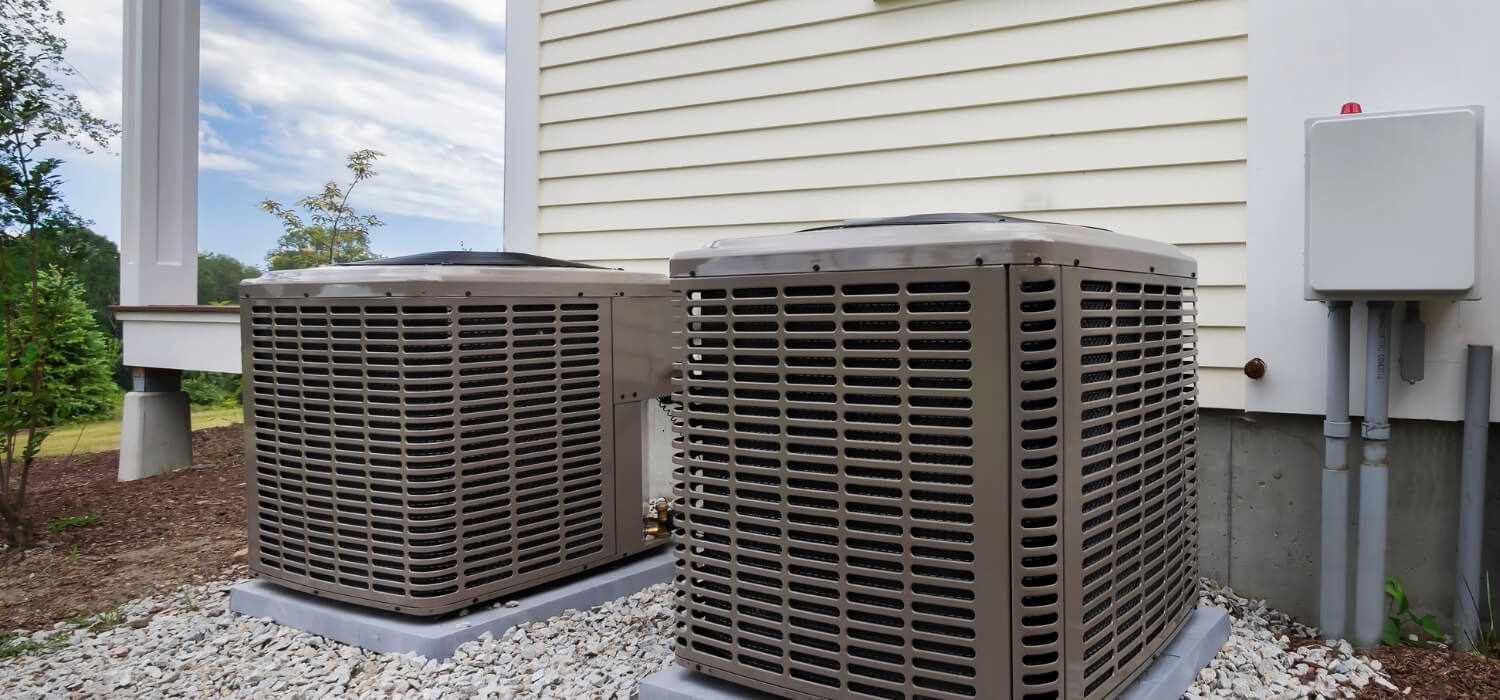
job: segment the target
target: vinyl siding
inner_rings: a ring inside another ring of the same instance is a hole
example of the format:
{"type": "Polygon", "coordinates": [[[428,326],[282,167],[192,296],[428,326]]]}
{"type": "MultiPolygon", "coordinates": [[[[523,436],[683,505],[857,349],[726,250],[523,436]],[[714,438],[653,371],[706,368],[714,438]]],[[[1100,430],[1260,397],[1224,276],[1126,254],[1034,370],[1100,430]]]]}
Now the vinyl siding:
{"type": "Polygon", "coordinates": [[[1246,0],[1147,1],[1137,0],[817,0],[610,0],[543,0],[541,21],[537,215],[539,253],[634,269],[663,271],[668,255],[722,238],[783,232],[843,219],[934,211],[992,211],[1109,228],[1176,244],[1199,260],[1203,403],[1211,407],[1242,408],[1245,310],[1246,0]]]}

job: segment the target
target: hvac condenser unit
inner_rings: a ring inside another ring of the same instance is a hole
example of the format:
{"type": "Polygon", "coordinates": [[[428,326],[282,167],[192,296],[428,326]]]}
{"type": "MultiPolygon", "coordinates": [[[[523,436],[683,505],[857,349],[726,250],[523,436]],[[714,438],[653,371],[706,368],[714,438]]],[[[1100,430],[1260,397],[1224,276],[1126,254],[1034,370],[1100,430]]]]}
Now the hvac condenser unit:
{"type": "Polygon", "coordinates": [[[270,582],[333,599],[417,615],[445,613],[602,564],[662,543],[644,528],[646,424],[669,389],[667,278],[517,254],[458,252],[272,273],[243,283],[241,300],[250,570],[270,582]]]}
{"type": "Polygon", "coordinates": [[[1169,246],[1096,229],[984,215],[932,215],[858,222],[786,235],[727,240],[672,258],[672,288],[680,294],[677,467],[677,656],[687,667],[772,693],[797,698],[1106,698],[1136,676],[1175,634],[1197,603],[1197,425],[1193,261],[1169,246]]]}

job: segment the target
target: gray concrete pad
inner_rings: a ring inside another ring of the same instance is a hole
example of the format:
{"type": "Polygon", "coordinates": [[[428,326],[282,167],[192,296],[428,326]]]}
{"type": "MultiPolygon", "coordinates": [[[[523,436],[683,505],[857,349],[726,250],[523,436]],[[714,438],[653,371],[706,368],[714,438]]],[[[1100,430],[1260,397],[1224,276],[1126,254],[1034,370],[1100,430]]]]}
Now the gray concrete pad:
{"type": "Polygon", "coordinates": [[[1229,615],[1224,609],[1211,606],[1200,606],[1193,613],[1178,635],[1153,661],[1142,674],[1119,695],[1117,700],[1172,700],[1181,697],[1192,683],[1200,670],[1207,666],[1227,641],[1231,632],[1229,615]]]}
{"type": "MultiPolygon", "coordinates": [[[[1195,610],[1178,635],[1132,684],[1117,696],[1117,700],[1174,700],[1181,697],[1201,669],[1206,666],[1219,651],[1230,636],[1230,622],[1227,612],[1217,607],[1203,606],[1195,610]]],[[[676,665],[645,678],[639,686],[638,700],[771,700],[774,696],[740,686],[676,665]]]]}
{"type": "Polygon", "coordinates": [[[668,545],[628,559],[503,599],[517,603],[513,606],[488,604],[468,614],[421,618],[326,600],[257,580],[240,583],[231,590],[230,609],[252,617],[264,617],[293,628],[377,652],[414,653],[437,660],[451,657],[457,647],[488,632],[497,637],[514,626],[548,619],[570,609],[586,609],[638,591],[648,586],[672,580],[674,560],[668,545]]]}
{"type": "Polygon", "coordinates": [[[638,688],[637,700],[774,700],[775,696],[756,690],[737,685],[675,664],[643,679],[638,688]]]}

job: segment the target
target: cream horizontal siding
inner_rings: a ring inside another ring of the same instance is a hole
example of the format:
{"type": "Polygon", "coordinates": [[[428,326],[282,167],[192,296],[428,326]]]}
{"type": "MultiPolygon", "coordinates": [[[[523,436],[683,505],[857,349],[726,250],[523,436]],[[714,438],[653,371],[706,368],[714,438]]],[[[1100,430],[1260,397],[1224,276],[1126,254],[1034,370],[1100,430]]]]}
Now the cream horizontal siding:
{"type": "Polygon", "coordinates": [[[736,5],[750,4],[757,0],[694,0],[687,2],[680,0],[613,0],[586,11],[567,11],[581,9],[586,3],[544,3],[540,25],[541,35],[554,40],[554,52],[560,39],[582,36],[604,31],[617,31],[623,28],[672,19],[736,5]]]}
{"type": "MultiPolygon", "coordinates": [[[[888,81],[967,70],[1062,59],[1082,54],[1104,54],[1234,35],[1244,18],[1234,2],[1227,0],[1202,0],[1127,13],[1114,14],[913,43],[874,47],[845,53],[556,94],[546,92],[547,68],[542,69],[541,123],[546,123],[715,102],[748,99],[766,95],[827,89],[849,84],[888,81]]],[[[966,3],[1002,8],[1011,3],[966,3]]],[[[891,26],[899,26],[899,20],[891,17],[891,26]]],[[[774,4],[788,0],[766,0],[774,4]]]]}
{"type": "MultiPolygon", "coordinates": [[[[1244,203],[1093,209],[1087,210],[1013,211],[1007,213],[1024,218],[1050,219],[1082,225],[1104,227],[1120,232],[1175,244],[1226,243],[1238,246],[1245,238],[1244,203]]],[[[549,254],[571,259],[632,259],[663,260],[677,251],[700,247],[715,240],[760,235],[769,235],[836,223],[836,219],[706,227],[695,226],[646,229],[620,229],[550,234],[546,237],[549,254]]]]}
{"type": "MultiPolygon", "coordinates": [[[[540,206],[729,195],[752,191],[802,191],[827,188],[953,181],[1059,173],[1113,170],[1211,162],[1237,162],[1245,160],[1245,122],[1235,121],[1036,138],[885,150],[751,160],[722,164],[678,167],[650,167],[622,172],[545,179],[539,185],[540,206]]],[[[811,152],[821,146],[812,140],[794,147],[811,152]]]]}
{"type": "Polygon", "coordinates": [[[614,0],[541,0],[539,6],[541,15],[545,16],[549,14],[587,6],[611,2],[614,0]]]}
{"type": "MultiPolygon", "coordinates": [[[[898,3],[865,1],[816,0],[801,5],[807,17],[837,15],[841,4],[864,12],[838,15],[838,23],[818,22],[769,27],[793,19],[786,8],[776,8],[759,3],[688,20],[704,26],[688,28],[674,37],[662,32],[663,26],[650,28],[651,37],[687,41],[673,45],[625,46],[619,33],[584,40],[605,46],[615,54],[583,63],[559,64],[549,63],[544,49],[544,66],[550,68],[541,89],[544,94],[558,94],[613,85],[644,82],[729,69],[863,51],[870,46],[896,46],[1062,20],[1080,20],[1093,13],[1114,13],[1131,6],[1138,8],[1170,4],[1180,0],[1144,0],[1127,4],[1116,0],[1070,0],[1066,5],[1038,3],[993,3],[965,1],[949,3],[906,3],[895,13],[898,3]],[[729,18],[730,14],[759,14],[765,20],[748,27],[729,18]]],[[[697,12],[706,9],[702,3],[682,3],[667,10],[692,6],[697,12]]],[[[568,42],[553,40],[549,50],[553,51],[568,42]]],[[[548,19],[543,19],[543,34],[547,35],[548,19]]],[[[621,10],[629,3],[619,2],[614,7],[621,10]]]]}
{"type": "Polygon", "coordinates": [[[767,191],[640,201],[623,201],[604,196],[599,203],[540,207],[539,226],[543,246],[551,232],[613,229],[626,223],[639,228],[724,225],[755,222],[839,219],[852,215],[873,216],[939,208],[969,211],[1010,211],[1216,203],[1244,200],[1245,172],[1243,161],[1164,165],[1116,170],[1059,173],[893,184],[838,186],[790,191],[768,190],[777,183],[762,183],[767,191]]]}
{"type": "MultiPolygon", "coordinates": [[[[948,0],[793,0],[772,8],[764,3],[715,3],[739,7],[725,7],[716,12],[680,16],[644,25],[636,21],[626,21],[613,30],[584,36],[561,36],[550,33],[543,25],[540,66],[551,67],[691,44],[718,41],[798,26],[849,20],[865,14],[879,14],[913,6],[948,0]]],[[[612,0],[607,7],[595,6],[574,14],[571,22],[589,22],[579,16],[613,12],[616,6],[629,7],[637,18],[670,14],[676,8],[699,5],[698,0],[612,0]]],[[[558,19],[544,14],[542,20],[558,19]]]]}
{"type": "MultiPolygon", "coordinates": [[[[762,126],[741,130],[666,136],[640,141],[550,147],[551,127],[544,127],[540,167],[545,179],[596,173],[634,171],[793,158],[822,153],[852,153],[986,142],[994,143],[1070,135],[1096,134],[1172,125],[1242,121],[1246,112],[1244,79],[1235,78],[1086,95],[889,114],[805,124],[762,126]]],[[[769,108],[756,104],[755,111],[769,108]]]]}
{"type": "MultiPolygon", "coordinates": [[[[781,127],[842,122],[888,115],[941,114],[949,110],[990,106],[1018,106],[1034,102],[1075,97],[1089,98],[1144,89],[1229,80],[1241,85],[1227,104],[1194,100],[1165,104],[1148,113],[1146,124],[1157,124],[1165,116],[1186,109],[1179,118],[1190,119],[1202,110],[1239,109],[1243,118],[1246,39],[1242,37],[1188,44],[1151,47],[1135,51],[927,76],[906,80],[841,86],[813,92],[774,94],[743,101],[699,104],[649,112],[611,115],[571,122],[551,122],[540,128],[540,148],[547,153],[609,144],[654,141],[698,135],[775,129],[781,127]]],[[[1102,107],[1113,109],[1147,109],[1153,102],[1095,100],[1057,104],[1068,109],[1051,109],[1048,117],[1097,124],[1112,118],[1102,107]]],[[[996,134],[1025,135],[1025,112],[970,112],[970,116],[1005,116],[1004,121],[989,124],[996,134]],[[1023,120],[1011,127],[1010,119],[1023,120]]],[[[986,119],[958,119],[950,121],[985,123],[986,119]]]]}
{"type": "Polygon", "coordinates": [[[1201,403],[1206,407],[1213,408],[1243,409],[1245,403],[1245,378],[1241,368],[1213,367],[1205,365],[1200,372],[1199,390],[1201,403]]]}
{"type": "Polygon", "coordinates": [[[1098,226],[1176,244],[1199,261],[1199,341],[1206,406],[1242,407],[1245,301],[1246,0],[1080,0],[1064,3],[1035,0],[775,0],[684,3],[669,0],[543,1],[538,145],[538,247],[542,254],[637,270],[662,271],[670,254],[723,238],[780,233],[844,219],[935,211],[997,211],[1026,217],[1098,226]]]}

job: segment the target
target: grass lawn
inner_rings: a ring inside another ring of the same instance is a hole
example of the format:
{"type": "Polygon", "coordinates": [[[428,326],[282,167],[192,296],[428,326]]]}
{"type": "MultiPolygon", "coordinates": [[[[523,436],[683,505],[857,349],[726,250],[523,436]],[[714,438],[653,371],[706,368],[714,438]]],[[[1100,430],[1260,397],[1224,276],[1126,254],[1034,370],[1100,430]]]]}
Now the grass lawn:
{"type": "MultiPolygon", "coordinates": [[[[121,430],[121,420],[114,420],[65,426],[54,429],[41,446],[39,456],[48,456],[89,453],[119,449],[121,430]]],[[[241,423],[243,417],[242,408],[235,407],[192,411],[191,424],[193,430],[225,426],[241,423]]]]}

